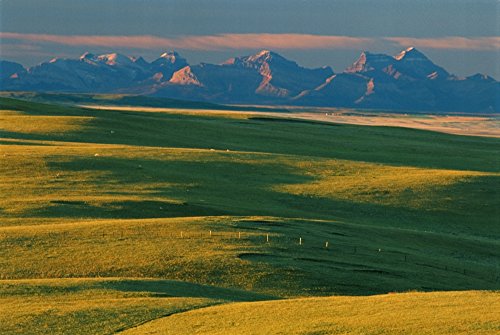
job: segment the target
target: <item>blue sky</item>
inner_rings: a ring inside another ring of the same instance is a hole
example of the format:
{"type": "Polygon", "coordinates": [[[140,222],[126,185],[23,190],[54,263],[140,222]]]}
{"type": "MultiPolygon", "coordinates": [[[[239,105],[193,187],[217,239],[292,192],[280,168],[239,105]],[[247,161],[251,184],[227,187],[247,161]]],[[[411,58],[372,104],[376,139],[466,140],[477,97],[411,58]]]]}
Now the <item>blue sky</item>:
{"type": "Polygon", "coordinates": [[[29,66],[56,56],[75,57],[86,51],[101,53],[116,51],[131,55],[141,55],[150,61],[167,49],[176,49],[192,63],[203,61],[218,63],[231,56],[248,54],[263,48],[272,49],[305,66],[331,65],[335,71],[340,71],[353,62],[362,50],[392,54],[413,45],[428,55],[432,60],[459,75],[469,75],[480,71],[500,78],[500,3],[496,0],[258,0],[213,0],[209,1],[195,0],[92,0],[80,1],[58,0],[0,0],[0,58],[18,61],[29,66]]]}

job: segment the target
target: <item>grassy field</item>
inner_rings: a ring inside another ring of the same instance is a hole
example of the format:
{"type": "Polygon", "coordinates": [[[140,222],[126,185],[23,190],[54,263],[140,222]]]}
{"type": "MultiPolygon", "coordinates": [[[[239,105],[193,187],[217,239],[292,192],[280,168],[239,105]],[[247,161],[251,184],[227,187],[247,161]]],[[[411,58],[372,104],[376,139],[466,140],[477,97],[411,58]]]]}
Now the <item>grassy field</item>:
{"type": "Polygon", "coordinates": [[[150,334],[246,334],[416,334],[492,334],[500,329],[498,314],[500,307],[499,293],[472,292],[408,293],[363,297],[331,297],[243,303],[238,303],[200,309],[159,319],[135,328],[119,333],[125,335],[150,334]]]}
{"type": "Polygon", "coordinates": [[[172,281],[152,279],[88,278],[69,279],[5,280],[0,282],[0,321],[2,334],[93,334],[97,333],[104,334],[113,333],[142,323],[172,314],[207,306],[236,301],[251,301],[268,299],[271,297],[235,290],[231,290],[172,281]]]}
{"type": "MultiPolygon", "coordinates": [[[[414,290],[434,291],[498,290],[500,286],[499,163],[500,139],[458,136],[404,128],[340,125],[262,117],[226,111],[216,114],[179,111],[155,112],[96,110],[0,98],[0,309],[0,333],[68,333],[72,328],[84,333],[114,333],[163,316],[212,305],[238,301],[245,303],[218,307],[243,311],[253,305],[247,301],[294,298],[287,312],[307,307],[312,313],[326,306],[363,306],[373,300],[400,299],[404,305],[413,301],[413,295],[305,299],[309,297],[340,295],[359,296],[414,290]]],[[[498,305],[487,305],[488,299],[498,299],[498,292],[467,292],[415,295],[415,304],[421,308],[422,321],[434,310],[425,301],[447,305],[447,319],[462,311],[462,301],[475,300],[478,326],[484,332],[500,330],[498,323],[482,322],[479,316],[489,310],[500,313],[498,305]]],[[[377,333],[402,331],[404,323],[389,324],[394,309],[373,328],[365,328],[371,319],[359,320],[359,329],[377,333]]],[[[261,318],[280,302],[262,302],[254,318],[261,318]]],[[[429,333],[441,333],[435,322],[421,322],[429,333]]],[[[335,333],[332,325],[318,326],[317,333],[335,333]]],[[[470,331],[457,316],[457,333],[470,331]]],[[[341,327],[354,327],[354,317],[341,327]]],[[[224,322],[232,323],[231,313],[224,322]]]]}

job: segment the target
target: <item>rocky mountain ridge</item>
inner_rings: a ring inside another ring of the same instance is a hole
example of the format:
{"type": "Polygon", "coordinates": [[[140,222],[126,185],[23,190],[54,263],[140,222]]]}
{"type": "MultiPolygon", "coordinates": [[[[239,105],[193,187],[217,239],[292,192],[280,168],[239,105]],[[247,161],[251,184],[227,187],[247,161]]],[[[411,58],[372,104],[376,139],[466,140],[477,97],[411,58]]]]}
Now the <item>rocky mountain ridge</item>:
{"type": "Polygon", "coordinates": [[[5,60],[0,61],[0,90],[7,91],[68,92],[95,93],[125,93],[220,103],[290,105],[359,108],[374,109],[411,110],[457,112],[500,112],[500,83],[487,75],[479,74],[463,78],[451,74],[442,67],[435,64],[416,48],[408,48],[393,56],[363,52],[353,64],[343,71],[336,73],[328,66],[312,69],[306,68],[272,51],[264,50],[252,55],[231,58],[220,64],[203,63],[192,66],[175,51],[165,52],[156,60],[148,62],[141,57],[135,58],[116,53],[97,55],[85,53],[77,59],[56,58],[30,68],[5,60]]]}

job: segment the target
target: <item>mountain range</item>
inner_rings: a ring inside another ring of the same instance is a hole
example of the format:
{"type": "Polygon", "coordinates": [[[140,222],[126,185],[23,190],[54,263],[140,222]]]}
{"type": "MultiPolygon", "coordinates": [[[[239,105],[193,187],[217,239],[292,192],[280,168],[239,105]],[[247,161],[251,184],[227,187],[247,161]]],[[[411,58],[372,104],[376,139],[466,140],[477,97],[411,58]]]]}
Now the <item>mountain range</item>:
{"type": "Polygon", "coordinates": [[[15,62],[0,60],[0,91],[11,91],[106,93],[116,93],[142,95],[218,103],[241,104],[310,106],[445,112],[500,112],[500,83],[491,77],[481,74],[465,77],[455,76],[436,64],[415,48],[409,48],[394,56],[363,52],[353,64],[341,72],[335,72],[328,66],[312,69],[306,68],[269,50],[263,50],[253,55],[231,58],[221,64],[206,64],[191,65],[175,51],[163,53],[156,61],[148,62],[141,57],[131,57],[116,53],[99,55],[85,53],[77,59],[56,58],[29,68],[15,62]]]}

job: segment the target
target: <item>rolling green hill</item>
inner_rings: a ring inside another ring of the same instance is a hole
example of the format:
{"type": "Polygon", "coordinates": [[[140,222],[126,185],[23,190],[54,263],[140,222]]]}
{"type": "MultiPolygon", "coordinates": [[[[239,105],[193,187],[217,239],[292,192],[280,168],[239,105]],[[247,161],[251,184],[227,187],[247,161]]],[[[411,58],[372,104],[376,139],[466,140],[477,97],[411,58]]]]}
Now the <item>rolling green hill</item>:
{"type": "MultiPolygon", "coordinates": [[[[0,309],[2,333],[64,333],[83,326],[81,333],[111,333],[176,312],[228,302],[339,295],[360,296],[412,290],[433,291],[494,290],[500,289],[499,139],[458,136],[401,128],[340,125],[260,117],[228,111],[212,115],[199,110],[197,115],[177,108],[168,112],[147,112],[96,110],[0,98],[0,309]]],[[[453,295],[458,302],[476,292],[453,295]]],[[[500,325],[491,323],[492,331],[500,325]]]]}
{"type": "MultiPolygon", "coordinates": [[[[182,100],[158,97],[124,94],[102,94],[80,93],[54,93],[14,91],[0,91],[0,97],[6,98],[10,98],[39,103],[73,105],[136,106],[148,107],[190,109],[197,110],[201,109],[222,110],[228,110],[232,111],[236,107],[206,102],[182,100]]],[[[278,112],[287,110],[279,107],[255,107],[237,106],[238,111],[273,111],[278,112]]]]}

